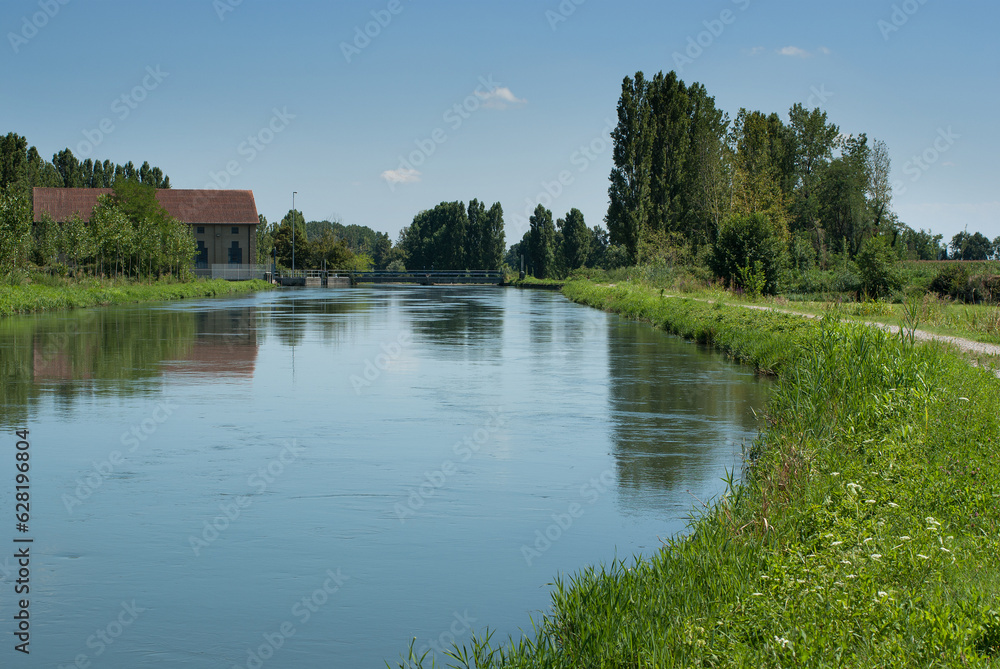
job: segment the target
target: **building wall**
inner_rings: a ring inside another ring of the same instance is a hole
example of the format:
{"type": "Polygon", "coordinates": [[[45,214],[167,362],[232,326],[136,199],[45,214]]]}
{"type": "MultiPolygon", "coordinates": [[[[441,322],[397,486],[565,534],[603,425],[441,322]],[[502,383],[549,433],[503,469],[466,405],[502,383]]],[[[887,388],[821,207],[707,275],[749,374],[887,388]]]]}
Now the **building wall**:
{"type": "Polygon", "coordinates": [[[204,224],[192,223],[196,242],[203,242],[207,252],[206,264],[209,268],[214,264],[229,264],[229,252],[234,242],[238,243],[241,253],[241,259],[240,264],[254,264],[256,260],[256,225],[204,224]]]}

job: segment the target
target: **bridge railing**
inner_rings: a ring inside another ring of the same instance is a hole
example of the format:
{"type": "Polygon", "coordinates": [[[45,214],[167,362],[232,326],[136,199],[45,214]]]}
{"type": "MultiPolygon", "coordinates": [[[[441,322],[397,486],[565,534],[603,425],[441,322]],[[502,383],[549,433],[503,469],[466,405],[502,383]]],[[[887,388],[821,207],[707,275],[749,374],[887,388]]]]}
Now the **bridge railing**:
{"type": "Polygon", "coordinates": [[[375,270],[364,272],[351,272],[354,277],[376,277],[423,278],[427,277],[436,278],[474,278],[503,279],[503,272],[499,270],[410,270],[404,271],[375,270]]]}

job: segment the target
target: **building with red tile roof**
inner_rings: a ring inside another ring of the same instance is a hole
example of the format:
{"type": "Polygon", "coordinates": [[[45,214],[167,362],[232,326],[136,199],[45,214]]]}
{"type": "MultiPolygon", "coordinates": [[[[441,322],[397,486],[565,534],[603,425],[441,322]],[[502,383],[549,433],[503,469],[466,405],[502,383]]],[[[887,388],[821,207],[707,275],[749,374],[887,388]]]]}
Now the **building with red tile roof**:
{"type": "MultiPolygon", "coordinates": [[[[170,215],[192,227],[199,251],[195,265],[202,268],[218,264],[253,264],[256,260],[256,230],[259,220],[252,190],[230,190],[158,189],[155,194],[158,201],[170,215]]],[[[89,221],[100,196],[113,193],[112,189],[68,188],[33,188],[34,221],[39,223],[45,213],[54,221],[62,224],[76,216],[89,221]]]]}

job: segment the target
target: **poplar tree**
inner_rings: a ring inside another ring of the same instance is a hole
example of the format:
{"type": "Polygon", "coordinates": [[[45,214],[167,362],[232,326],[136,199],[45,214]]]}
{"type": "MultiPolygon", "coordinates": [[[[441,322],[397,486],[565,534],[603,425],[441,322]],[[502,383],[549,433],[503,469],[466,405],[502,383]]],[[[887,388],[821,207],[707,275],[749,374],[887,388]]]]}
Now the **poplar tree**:
{"type": "Polygon", "coordinates": [[[552,217],[552,212],[539,204],[530,218],[529,255],[533,276],[542,279],[551,277],[555,269],[555,229],[552,217]]]}
{"type": "Polygon", "coordinates": [[[642,72],[637,72],[634,79],[627,77],[623,80],[621,97],[618,104],[618,124],[612,134],[614,167],[610,176],[609,197],[610,201],[606,221],[612,243],[624,245],[632,262],[636,260],[639,243],[647,227],[651,201],[651,163],[652,139],[650,115],[650,108],[646,100],[647,86],[642,72]]]}

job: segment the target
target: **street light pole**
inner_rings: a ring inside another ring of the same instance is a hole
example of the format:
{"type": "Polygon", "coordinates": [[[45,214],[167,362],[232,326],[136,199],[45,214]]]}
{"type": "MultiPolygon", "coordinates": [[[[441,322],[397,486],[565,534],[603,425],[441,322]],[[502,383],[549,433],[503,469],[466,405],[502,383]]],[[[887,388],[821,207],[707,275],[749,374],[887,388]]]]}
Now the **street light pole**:
{"type": "Polygon", "coordinates": [[[298,192],[293,192],[293,205],[291,214],[292,234],[292,267],[291,267],[294,277],[295,263],[295,220],[294,216],[295,212],[295,197],[298,192]]]}

